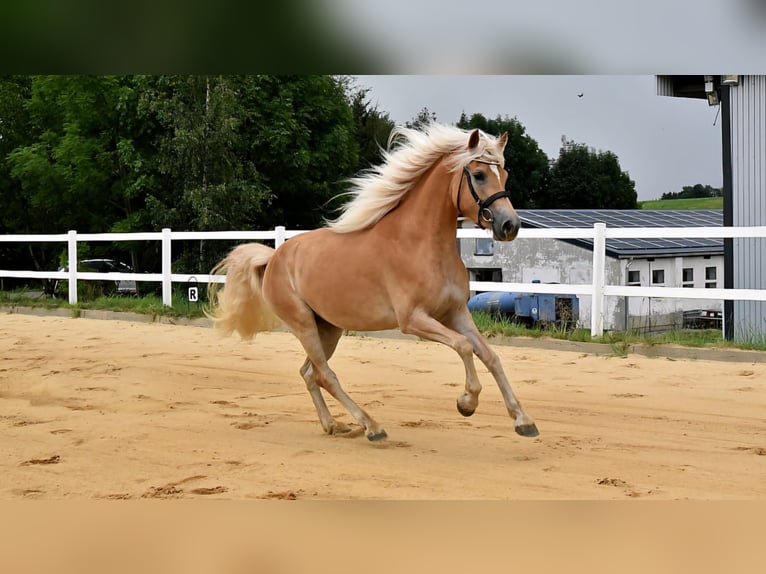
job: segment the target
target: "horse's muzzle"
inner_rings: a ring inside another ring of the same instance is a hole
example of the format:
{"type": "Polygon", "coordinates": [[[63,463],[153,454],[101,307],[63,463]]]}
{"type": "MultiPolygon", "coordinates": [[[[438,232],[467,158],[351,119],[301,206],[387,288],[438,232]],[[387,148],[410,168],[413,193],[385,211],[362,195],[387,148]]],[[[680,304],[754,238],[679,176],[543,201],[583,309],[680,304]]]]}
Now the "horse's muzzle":
{"type": "Polygon", "coordinates": [[[501,216],[496,213],[492,224],[492,228],[494,239],[500,241],[510,241],[515,239],[521,226],[521,220],[515,212],[510,214],[501,216]]]}

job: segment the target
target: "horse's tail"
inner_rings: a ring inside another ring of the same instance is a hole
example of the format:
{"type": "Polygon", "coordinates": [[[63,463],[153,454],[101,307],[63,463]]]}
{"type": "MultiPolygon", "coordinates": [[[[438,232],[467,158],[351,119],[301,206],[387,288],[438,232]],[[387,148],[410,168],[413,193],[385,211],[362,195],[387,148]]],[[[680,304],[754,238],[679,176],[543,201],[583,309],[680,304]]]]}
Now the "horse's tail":
{"type": "Polygon", "coordinates": [[[214,267],[210,274],[227,276],[223,289],[220,283],[209,283],[209,298],[211,306],[206,312],[207,316],[213,319],[215,327],[227,335],[236,330],[243,339],[249,340],[258,332],[268,331],[280,326],[281,322],[269,308],[262,294],[262,285],[265,268],[276,250],[262,244],[250,243],[235,247],[227,257],[214,267]]]}

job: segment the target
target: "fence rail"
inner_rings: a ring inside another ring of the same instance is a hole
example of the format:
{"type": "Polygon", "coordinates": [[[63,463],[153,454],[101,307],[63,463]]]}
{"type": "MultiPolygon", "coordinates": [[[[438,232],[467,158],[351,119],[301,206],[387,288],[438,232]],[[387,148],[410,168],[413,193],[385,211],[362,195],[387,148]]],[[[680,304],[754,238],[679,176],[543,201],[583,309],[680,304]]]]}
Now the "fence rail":
{"type": "MultiPolygon", "coordinates": [[[[306,232],[306,230],[290,230],[278,225],[274,230],[258,231],[175,232],[167,228],[159,232],[133,233],[78,233],[74,230],[64,234],[30,235],[0,235],[0,242],[66,242],[68,246],[68,271],[34,271],[0,270],[0,277],[68,280],[69,304],[77,304],[77,280],[130,280],[144,282],[162,282],[162,304],[172,305],[172,283],[186,283],[193,279],[200,283],[225,282],[225,277],[206,274],[181,274],[172,272],[172,240],[227,240],[274,241],[276,248],[290,238],[306,232]],[[77,271],[77,242],[147,241],[154,240],[162,242],[162,273],[98,273],[77,271]]],[[[594,242],[592,283],[571,284],[520,283],[471,281],[470,290],[514,292],[523,291],[541,293],[587,295],[592,297],[591,318],[591,332],[593,336],[603,335],[603,320],[604,298],[609,296],[766,301],[766,289],[676,288],[605,285],[606,239],[613,238],[766,238],[766,226],[743,227],[621,228],[607,228],[604,223],[597,223],[591,228],[551,228],[539,229],[521,228],[517,239],[545,238],[556,239],[589,239],[594,242]]],[[[490,238],[486,231],[478,229],[457,229],[457,238],[490,238]]]]}

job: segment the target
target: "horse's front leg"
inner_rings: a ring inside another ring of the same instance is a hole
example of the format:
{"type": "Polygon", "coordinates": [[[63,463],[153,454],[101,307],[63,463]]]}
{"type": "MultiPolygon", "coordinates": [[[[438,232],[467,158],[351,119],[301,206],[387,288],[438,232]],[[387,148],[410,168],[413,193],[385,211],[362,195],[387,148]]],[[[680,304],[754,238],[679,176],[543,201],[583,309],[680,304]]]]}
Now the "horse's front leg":
{"type": "MultiPolygon", "coordinates": [[[[449,319],[448,324],[465,337],[472,345],[473,350],[481,361],[488,369],[494,378],[502,394],[506,408],[515,422],[515,430],[520,435],[530,437],[538,436],[539,432],[532,417],[527,414],[516,397],[507,378],[498,355],[492,349],[478,330],[469,311],[465,308],[449,319]]],[[[463,415],[460,404],[461,397],[458,401],[458,409],[463,415]]]]}
{"type": "Polygon", "coordinates": [[[465,388],[464,392],[457,400],[458,411],[464,416],[472,416],[478,405],[478,398],[482,388],[478,376],[473,359],[474,345],[467,337],[447,327],[423,311],[415,311],[399,324],[402,332],[415,335],[425,339],[441,343],[450,347],[456,351],[464,363],[466,376],[465,388]]]}

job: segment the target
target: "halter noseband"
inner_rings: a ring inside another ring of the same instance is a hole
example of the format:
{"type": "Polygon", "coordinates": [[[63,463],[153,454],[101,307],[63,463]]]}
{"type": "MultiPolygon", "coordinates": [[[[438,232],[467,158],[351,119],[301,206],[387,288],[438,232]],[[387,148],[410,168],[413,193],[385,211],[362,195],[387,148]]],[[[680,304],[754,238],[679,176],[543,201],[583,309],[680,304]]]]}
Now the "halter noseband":
{"type": "MultiPolygon", "coordinates": [[[[483,200],[476,193],[472,182],[472,178],[467,166],[464,166],[459,185],[456,201],[459,210],[460,198],[460,194],[464,177],[467,179],[469,191],[479,208],[477,219],[477,224],[482,228],[481,220],[491,225],[494,220],[494,216],[492,212],[489,208],[492,203],[504,197],[511,199],[510,193],[506,190],[500,191],[495,193],[483,200]]],[[[499,166],[499,162],[492,162],[477,159],[473,161],[490,165],[499,166]]]]}

